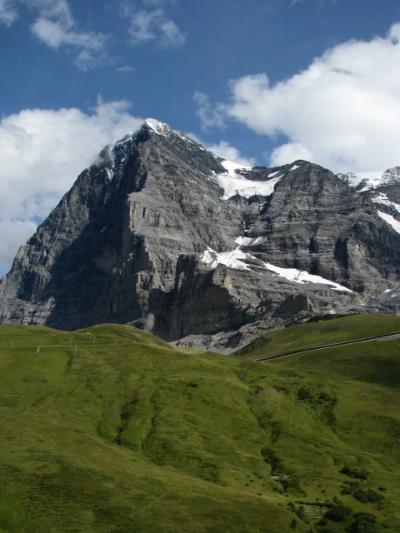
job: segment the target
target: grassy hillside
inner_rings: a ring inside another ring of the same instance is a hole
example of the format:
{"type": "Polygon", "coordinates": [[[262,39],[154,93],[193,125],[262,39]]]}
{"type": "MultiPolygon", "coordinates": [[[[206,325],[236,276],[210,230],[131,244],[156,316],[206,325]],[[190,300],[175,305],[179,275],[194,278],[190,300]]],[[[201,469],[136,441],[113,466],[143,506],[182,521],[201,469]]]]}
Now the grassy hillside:
{"type": "Polygon", "coordinates": [[[357,346],[359,353],[335,350],[262,363],[245,359],[176,351],[167,344],[143,332],[121,326],[106,325],[67,334],[42,327],[0,327],[0,532],[124,532],[227,531],[241,532],[308,531],[400,531],[400,437],[398,341],[382,343],[374,350],[369,344],[357,346]]]}
{"type": "Polygon", "coordinates": [[[385,315],[353,315],[334,319],[322,320],[288,328],[270,332],[260,337],[240,350],[235,354],[253,358],[263,356],[272,356],[301,349],[316,347],[331,343],[349,341],[362,338],[400,332],[400,317],[385,315]]]}

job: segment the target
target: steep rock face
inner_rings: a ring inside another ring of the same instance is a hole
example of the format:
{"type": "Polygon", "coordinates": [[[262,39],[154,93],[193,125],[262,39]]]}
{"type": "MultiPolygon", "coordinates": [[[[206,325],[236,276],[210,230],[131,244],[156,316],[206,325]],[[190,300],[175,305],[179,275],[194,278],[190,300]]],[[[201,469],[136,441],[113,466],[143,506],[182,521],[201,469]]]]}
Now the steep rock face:
{"type": "Polygon", "coordinates": [[[167,292],[173,288],[175,279],[175,264],[179,255],[199,252],[205,248],[204,242],[228,246],[230,234],[236,234],[240,217],[224,203],[219,205],[219,188],[215,183],[206,181],[213,171],[224,171],[217,159],[199,146],[171,132],[167,136],[146,124],[137,134],[116,144],[115,149],[103,151],[99,162],[81,174],[74,186],[26,245],[20,249],[11,271],[2,284],[2,321],[44,322],[55,327],[73,328],[92,323],[108,321],[126,322],[139,319],[150,320],[149,307],[157,307],[157,292],[167,292]],[[228,221],[227,230],[222,226],[221,221],[228,221]]]}
{"type": "Polygon", "coordinates": [[[305,162],[297,162],[296,169],[286,174],[277,185],[273,194],[264,206],[261,215],[249,224],[248,236],[261,237],[261,242],[252,248],[270,262],[281,266],[294,267],[338,282],[357,292],[371,292],[387,286],[387,280],[396,281],[400,272],[398,264],[400,257],[399,238],[378,216],[376,208],[370,199],[355,192],[328,170],[305,162]]]}
{"type": "Polygon", "coordinates": [[[278,168],[238,169],[238,165],[224,161],[185,136],[154,120],[148,120],[139,131],[104,149],[95,164],[81,174],[70,191],[16,256],[11,271],[0,283],[0,320],[4,323],[44,323],[56,327],[70,329],[102,322],[130,323],[150,330],[169,340],[228,350],[249,340],[262,329],[282,326],[318,314],[350,312],[361,308],[361,304],[396,286],[400,279],[400,235],[378,214],[377,205],[366,195],[357,191],[327,170],[304,161],[278,168]]]}
{"type": "MultiPolygon", "coordinates": [[[[364,181],[358,186],[362,194],[372,199],[378,211],[380,217],[393,232],[400,234],[400,167],[395,167],[385,171],[382,174],[364,181]]],[[[393,287],[385,290],[377,295],[373,295],[366,305],[370,309],[379,312],[400,314],[400,285],[397,284],[393,287]]]]}

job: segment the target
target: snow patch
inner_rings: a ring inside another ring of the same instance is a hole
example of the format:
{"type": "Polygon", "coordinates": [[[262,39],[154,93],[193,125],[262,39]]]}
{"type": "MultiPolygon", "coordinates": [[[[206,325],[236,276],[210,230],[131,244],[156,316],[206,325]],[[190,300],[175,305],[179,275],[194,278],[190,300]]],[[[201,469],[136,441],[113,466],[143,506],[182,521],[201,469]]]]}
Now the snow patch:
{"type": "Polygon", "coordinates": [[[292,168],[288,171],[290,172],[294,171],[299,168],[300,168],[300,165],[296,165],[296,164],[292,166],[292,168]]]}
{"type": "Polygon", "coordinates": [[[373,202],[385,205],[395,210],[399,213],[400,213],[400,205],[393,202],[388,199],[387,195],[383,194],[384,193],[379,193],[376,197],[372,198],[373,202]]]}
{"type": "Polygon", "coordinates": [[[107,176],[109,181],[112,181],[115,173],[114,166],[112,169],[106,168],[106,170],[107,176]]]}
{"type": "Polygon", "coordinates": [[[235,239],[235,243],[236,243],[240,246],[247,246],[251,245],[254,239],[249,237],[246,237],[240,236],[235,239]]]}
{"type": "Polygon", "coordinates": [[[268,177],[270,178],[274,178],[272,177],[279,175],[277,174],[281,174],[280,173],[279,169],[278,171],[275,171],[269,174],[268,177]]]}
{"type": "Polygon", "coordinates": [[[400,167],[395,167],[385,171],[367,172],[352,173],[342,174],[338,174],[338,176],[348,182],[350,186],[354,187],[358,187],[365,180],[365,185],[360,192],[365,192],[374,189],[378,187],[400,179],[400,167]]]}
{"type": "Polygon", "coordinates": [[[169,126],[165,123],[164,123],[152,118],[148,118],[145,120],[145,124],[151,129],[158,134],[163,135],[165,136],[170,130],[169,126]]]}
{"type": "Polygon", "coordinates": [[[250,270],[250,268],[245,264],[245,260],[252,257],[245,253],[240,250],[240,245],[237,248],[229,252],[218,253],[209,247],[205,251],[201,257],[201,261],[207,265],[212,269],[216,269],[219,263],[233,269],[242,270],[250,270]]]}
{"type": "Polygon", "coordinates": [[[237,172],[239,170],[251,170],[251,167],[244,167],[237,163],[226,160],[221,163],[227,172],[220,174],[214,174],[213,177],[224,191],[222,199],[227,200],[237,194],[243,197],[248,198],[255,195],[266,196],[270,196],[274,191],[276,185],[283,175],[281,175],[267,181],[259,181],[249,180],[237,172]]]}
{"type": "Polygon", "coordinates": [[[307,272],[292,268],[286,268],[278,267],[269,263],[264,263],[266,269],[267,269],[290,281],[301,284],[307,283],[327,285],[329,286],[329,288],[337,291],[346,292],[352,293],[352,291],[346,287],[329,280],[317,275],[313,275],[307,272]]]}
{"type": "Polygon", "coordinates": [[[380,211],[378,211],[379,216],[387,223],[398,233],[400,234],[400,222],[390,215],[380,211]]]}
{"type": "Polygon", "coordinates": [[[239,245],[233,251],[218,253],[208,246],[200,258],[200,260],[212,269],[216,269],[219,263],[229,268],[248,271],[252,269],[245,261],[255,262],[258,267],[270,271],[287,280],[293,282],[300,284],[310,283],[312,284],[327,285],[329,289],[341,292],[345,292],[352,293],[352,291],[346,287],[317,275],[313,275],[307,272],[292,268],[282,268],[269,263],[265,263],[259,260],[250,254],[244,252],[240,249],[242,245],[247,245],[249,241],[253,240],[246,237],[239,237],[234,241],[239,245]]]}
{"type": "Polygon", "coordinates": [[[266,241],[267,240],[266,237],[264,237],[260,236],[260,237],[255,238],[253,242],[252,243],[253,246],[258,245],[266,241]]]}
{"type": "Polygon", "coordinates": [[[262,236],[254,238],[248,237],[244,237],[240,236],[235,239],[235,243],[236,243],[240,246],[245,246],[249,247],[257,245],[263,243],[261,242],[265,242],[266,238],[262,236]]]}

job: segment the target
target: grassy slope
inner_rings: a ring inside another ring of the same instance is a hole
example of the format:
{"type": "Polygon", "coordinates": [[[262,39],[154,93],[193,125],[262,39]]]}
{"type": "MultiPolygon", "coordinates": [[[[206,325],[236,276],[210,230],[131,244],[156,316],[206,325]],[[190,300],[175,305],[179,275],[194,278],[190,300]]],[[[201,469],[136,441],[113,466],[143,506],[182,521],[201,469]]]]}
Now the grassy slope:
{"type": "Polygon", "coordinates": [[[384,522],[390,531],[400,531],[400,452],[398,442],[400,431],[398,341],[360,345],[348,353],[345,348],[263,363],[240,359],[177,352],[161,341],[142,332],[118,326],[103,326],[73,333],[56,332],[47,328],[0,327],[0,531],[20,532],[67,531],[91,532],[170,531],[291,531],[290,525],[295,518],[298,531],[343,531],[354,519],[317,528],[316,524],[327,509],[309,504],[330,502],[337,498],[354,510],[375,514],[380,528],[384,522]],[[361,503],[352,496],[340,494],[346,481],[355,481],[339,472],[344,465],[368,471],[368,480],[359,482],[362,489],[372,488],[385,496],[382,503],[361,503]]]}
{"type": "Polygon", "coordinates": [[[311,322],[301,325],[268,333],[257,339],[237,352],[237,355],[250,357],[275,355],[305,348],[317,347],[321,345],[337,342],[348,341],[360,338],[400,332],[400,317],[385,315],[354,315],[335,319],[323,320],[316,322],[311,322]]]}

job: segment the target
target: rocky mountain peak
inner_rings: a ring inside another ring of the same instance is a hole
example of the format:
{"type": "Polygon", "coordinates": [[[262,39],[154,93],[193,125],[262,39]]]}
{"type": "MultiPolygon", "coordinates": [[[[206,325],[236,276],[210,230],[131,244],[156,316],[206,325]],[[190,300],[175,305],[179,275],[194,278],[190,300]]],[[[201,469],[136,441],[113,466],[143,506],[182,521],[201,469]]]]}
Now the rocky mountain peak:
{"type": "Polygon", "coordinates": [[[379,172],[364,172],[354,173],[356,172],[339,173],[338,177],[346,182],[351,186],[363,192],[378,189],[383,186],[394,185],[392,184],[400,183],[400,167],[398,166],[379,172]]]}
{"type": "Polygon", "coordinates": [[[400,166],[396,166],[387,170],[383,173],[382,180],[382,184],[389,184],[393,182],[399,182],[400,180],[400,166]]]}
{"type": "Polygon", "coordinates": [[[144,120],[144,125],[156,133],[160,134],[161,135],[166,135],[172,133],[174,130],[167,124],[156,119],[152,118],[148,118],[144,120]]]}
{"type": "Polygon", "coordinates": [[[168,340],[227,350],[248,341],[263,328],[274,328],[319,314],[348,312],[361,309],[370,296],[395,287],[400,281],[400,235],[378,211],[378,205],[323,167],[301,160],[276,168],[244,166],[217,156],[195,141],[155,119],[147,119],[138,131],[103,149],[94,165],[82,172],[71,189],[17,255],[11,271],[0,283],[0,321],[10,323],[44,323],[56,327],[70,329],[103,322],[129,323],[150,330],[168,340]]]}
{"type": "Polygon", "coordinates": [[[195,145],[205,150],[205,148],[201,145],[186,135],[179,131],[174,129],[167,124],[158,120],[154,118],[147,118],[144,122],[140,131],[146,131],[152,134],[156,134],[159,138],[167,139],[171,141],[176,140],[182,141],[187,143],[190,145],[195,145]]]}

